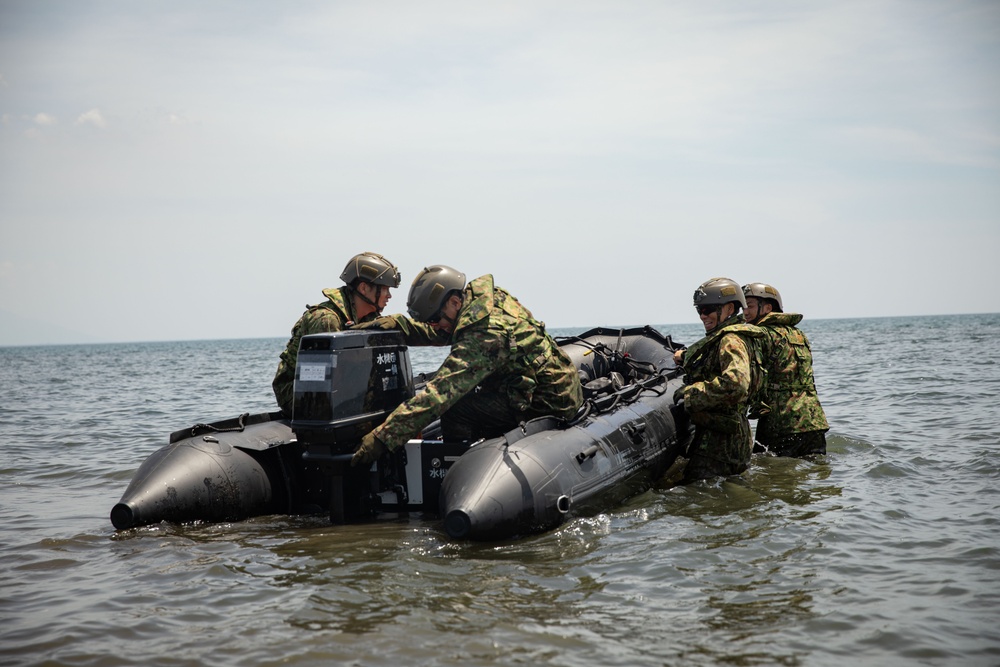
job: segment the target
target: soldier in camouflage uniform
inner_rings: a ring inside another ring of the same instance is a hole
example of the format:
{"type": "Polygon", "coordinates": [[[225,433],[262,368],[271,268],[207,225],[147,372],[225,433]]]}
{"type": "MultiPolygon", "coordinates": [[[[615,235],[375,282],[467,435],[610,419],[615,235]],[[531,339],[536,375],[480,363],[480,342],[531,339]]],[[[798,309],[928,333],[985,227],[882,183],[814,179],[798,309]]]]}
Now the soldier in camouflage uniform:
{"type": "Polygon", "coordinates": [[[712,477],[739,474],[748,467],[752,448],[752,439],[747,413],[748,402],[759,391],[762,380],[760,373],[760,342],[764,334],[759,328],[745,323],[739,308],[745,307],[743,292],[737,283],[727,278],[713,278],[702,284],[694,293],[694,303],[707,335],[675,357],[684,369],[685,385],[675,393],[675,400],[683,405],[695,427],[695,434],[688,451],[689,460],[684,472],[684,483],[712,477]]]}
{"type": "Polygon", "coordinates": [[[746,319],[764,330],[764,361],[767,372],[766,401],[770,411],[759,418],[756,433],[756,441],[779,456],[797,457],[826,453],[825,434],[829,426],[818,398],[813,375],[811,350],[807,336],[795,326],[802,320],[802,315],[783,312],[780,293],[772,286],[762,283],[752,283],[742,286],[747,304],[746,319]]]}
{"type": "Polygon", "coordinates": [[[465,275],[448,266],[437,265],[422,269],[413,282],[407,304],[412,320],[401,315],[379,318],[375,324],[386,329],[399,329],[409,345],[451,345],[450,353],[424,391],[397,407],[379,427],[365,437],[352,460],[352,465],[375,461],[384,451],[397,449],[440,416],[444,439],[466,440],[499,436],[527,419],[548,415],[571,420],[582,405],[582,390],[575,365],[533,316],[516,298],[494,284],[492,275],[485,275],[465,284],[465,275]],[[420,328],[430,325],[432,333],[420,328]]]}
{"type": "Polygon", "coordinates": [[[372,320],[379,316],[391,297],[390,289],[399,286],[400,275],[396,267],[383,256],[366,251],[351,258],[340,277],[346,285],[339,288],[327,288],[322,291],[327,300],[317,305],[309,306],[292,328],[291,337],[282,353],[272,386],[278,404],[286,418],[292,418],[294,381],[298,350],[302,336],[310,334],[341,331],[356,323],[372,320]]]}

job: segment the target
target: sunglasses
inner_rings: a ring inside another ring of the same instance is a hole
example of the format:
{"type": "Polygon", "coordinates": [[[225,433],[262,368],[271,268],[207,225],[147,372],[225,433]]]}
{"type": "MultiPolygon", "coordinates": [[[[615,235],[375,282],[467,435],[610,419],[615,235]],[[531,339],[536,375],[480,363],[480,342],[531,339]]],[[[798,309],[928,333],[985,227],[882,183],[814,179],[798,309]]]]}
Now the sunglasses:
{"type": "Polygon", "coordinates": [[[707,316],[717,312],[719,305],[703,305],[701,306],[696,306],[697,314],[707,316]]]}
{"type": "Polygon", "coordinates": [[[440,309],[431,316],[426,320],[426,324],[437,324],[440,320],[442,316],[442,311],[440,309]]]}

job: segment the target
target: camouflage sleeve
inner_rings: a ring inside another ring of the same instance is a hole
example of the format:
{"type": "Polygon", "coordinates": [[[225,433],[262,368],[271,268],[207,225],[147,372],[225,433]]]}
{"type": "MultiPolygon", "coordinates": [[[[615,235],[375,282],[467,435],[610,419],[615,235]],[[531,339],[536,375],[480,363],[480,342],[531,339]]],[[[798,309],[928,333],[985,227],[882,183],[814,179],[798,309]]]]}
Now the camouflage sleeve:
{"type": "Polygon", "coordinates": [[[727,334],[722,337],[719,344],[718,351],[721,373],[716,377],[707,381],[696,382],[686,387],[683,392],[687,412],[716,412],[736,408],[748,398],[750,386],[750,365],[749,352],[746,344],[738,334],[727,334]]]}
{"type": "Polygon", "coordinates": [[[374,430],[375,435],[391,450],[400,446],[445,412],[461,398],[474,389],[497,368],[505,349],[496,336],[479,334],[475,336],[466,336],[455,344],[433,379],[425,385],[425,390],[402,404],[391,413],[385,422],[374,430]]]}
{"type": "Polygon", "coordinates": [[[356,325],[351,328],[366,329],[398,330],[402,333],[407,344],[413,346],[441,346],[450,344],[450,334],[436,330],[428,324],[417,322],[401,314],[395,314],[381,317],[356,325]]]}
{"type": "Polygon", "coordinates": [[[300,337],[306,335],[340,331],[344,329],[344,323],[336,312],[327,308],[314,308],[303,315],[300,332],[300,337]]]}
{"type": "Polygon", "coordinates": [[[340,331],[344,328],[342,320],[335,312],[326,308],[317,308],[306,311],[293,329],[288,343],[280,358],[288,369],[294,369],[302,337],[311,334],[340,331]]]}

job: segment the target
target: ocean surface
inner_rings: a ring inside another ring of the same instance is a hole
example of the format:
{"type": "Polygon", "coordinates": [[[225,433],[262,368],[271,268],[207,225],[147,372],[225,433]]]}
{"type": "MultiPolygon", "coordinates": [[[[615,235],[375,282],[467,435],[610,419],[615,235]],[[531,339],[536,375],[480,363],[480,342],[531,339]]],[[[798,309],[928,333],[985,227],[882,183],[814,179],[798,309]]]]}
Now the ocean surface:
{"type": "MultiPolygon", "coordinates": [[[[168,433],[197,423],[273,409],[270,383],[284,339],[0,348],[0,665],[539,665],[1000,665],[1000,314],[802,322],[812,341],[819,394],[832,427],[826,456],[812,461],[758,456],[742,476],[678,487],[665,482],[607,514],[578,518],[547,534],[501,543],[452,543],[435,520],[420,517],[358,526],[331,526],[325,516],[269,516],[236,523],[154,526],[115,533],[108,516],[142,460],[167,442],[168,433]]],[[[435,369],[442,351],[410,350],[416,371],[435,369]]],[[[688,344],[700,337],[700,325],[658,327],[688,344]]]]}

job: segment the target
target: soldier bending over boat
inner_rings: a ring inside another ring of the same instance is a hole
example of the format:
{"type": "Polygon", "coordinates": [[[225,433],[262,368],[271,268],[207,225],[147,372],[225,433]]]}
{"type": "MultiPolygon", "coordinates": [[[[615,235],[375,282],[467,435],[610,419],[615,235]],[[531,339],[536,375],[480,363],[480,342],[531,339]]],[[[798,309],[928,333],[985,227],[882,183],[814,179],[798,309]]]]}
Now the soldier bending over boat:
{"type": "Polygon", "coordinates": [[[501,435],[523,421],[545,415],[571,420],[582,404],[582,391],[576,367],[535,318],[516,298],[494,284],[492,275],[485,275],[466,283],[464,274],[447,265],[433,265],[422,270],[413,281],[406,305],[412,320],[402,315],[382,317],[365,326],[400,330],[409,345],[450,345],[452,350],[424,391],[398,406],[381,425],[364,437],[350,464],[371,463],[385,451],[397,449],[440,416],[443,436],[446,440],[470,440],[501,435]]]}

